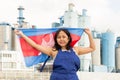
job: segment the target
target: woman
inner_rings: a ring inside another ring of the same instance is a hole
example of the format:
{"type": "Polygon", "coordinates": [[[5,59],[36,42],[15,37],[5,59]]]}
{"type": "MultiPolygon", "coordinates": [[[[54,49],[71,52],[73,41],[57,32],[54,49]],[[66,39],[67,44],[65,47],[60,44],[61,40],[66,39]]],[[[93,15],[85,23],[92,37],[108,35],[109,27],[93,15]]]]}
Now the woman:
{"type": "Polygon", "coordinates": [[[38,44],[37,44],[25,35],[20,31],[18,30],[14,30],[16,34],[24,38],[31,46],[44,53],[54,58],[53,69],[53,71],[50,77],[50,80],[79,80],[77,75],[76,73],[80,67],[80,61],[78,57],[78,55],[86,54],[87,53],[91,52],[95,50],[95,46],[91,33],[89,29],[85,29],[85,32],[88,36],[90,44],[89,47],[85,47],[85,48],[79,46],[71,47],[70,44],[72,40],[70,35],[69,31],[63,28],[61,29],[59,29],[56,33],[54,37],[55,44],[54,47],[42,46],[38,44]]]}

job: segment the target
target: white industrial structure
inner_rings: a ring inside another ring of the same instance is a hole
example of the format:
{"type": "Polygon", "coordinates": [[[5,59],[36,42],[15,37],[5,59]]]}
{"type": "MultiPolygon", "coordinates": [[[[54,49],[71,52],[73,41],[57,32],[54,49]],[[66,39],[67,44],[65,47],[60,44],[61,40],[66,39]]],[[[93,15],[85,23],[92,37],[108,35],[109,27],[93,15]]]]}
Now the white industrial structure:
{"type": "MultiPolygon", "coordinates": [[[[68,6],[68,11],[65,11],[64,16],[63,14],[64,18],[63,16],[64,21],[63,26],[68,27],[72,27],[70,28],[74,27],[75,29],[75,27],[86,28],[86,27],[90,28],[90,16],[87,16],[86,12],[88,11],[85,9],[83,9],[82,14],[83,15],[79,15],[77,12],[77,11],[74,10],[74,6],[75,7],[73,3],[70,3],[68,6]]],[[[91,62],[91,54],[85,54],[87,55],[80,56],[81,60],[81,70],[85,71],[89,71],[89,69],[91,62]]],[[[89,44],[88,37],[84,32],[79,43],[77,44],[79,45],[85,47],[83,46],[88,46],[89,44]]]]}
{"type": "Polygon", "coordinates": [[[24,63],[22,59],[21,58],[21,54],[17,51],[3,50],[1,51],[0,52],[0,69],[1,71],[8,70],[33,70],[34,68],[33,67],[29,68],[26,68],[24,63]]]}
{"type": "Polygon", "coordinates": [[[11,42],[12,44],[11,37],[11,27],[7,25],[2,23],[4,25],[0,25],[0,49],[3,50],[7,50],[5,49],[10,50],[11,50],[12,45],[11,42]]]}
{"type": "Polygon", "coordinates": [[[64,16],[64,26],[71,27],[78,27],[78,16],[77,12],[74,11],[74,4],[70,3],[68,7],[68,11],[65,11],[64,16]]]}
{"type": "Polygon", "coordinates": [[[116,54],[115,60],[116,58],[115,62],[116,60],[116,71],[119,72],[120,72],[120,37],[117,37],[116,44],[115,53],[116,51],[115,56],[116,54]]]}
{"type": "Polygon", "coordinates": [[[116,68],[120,73],[120,44],[119,47],[116,48],[116,68]]]}
{"type": "Polygon", "coordinates": [[[101,39],[98,38],[94,39],[96,47],[96,50],[93,52],[92,52],[91,56],[92,54],[92,65],[95,65],[100,66],[101,64],[101,56],[100,51],[101,49],[100,44],[100,40],[101,39]]]}

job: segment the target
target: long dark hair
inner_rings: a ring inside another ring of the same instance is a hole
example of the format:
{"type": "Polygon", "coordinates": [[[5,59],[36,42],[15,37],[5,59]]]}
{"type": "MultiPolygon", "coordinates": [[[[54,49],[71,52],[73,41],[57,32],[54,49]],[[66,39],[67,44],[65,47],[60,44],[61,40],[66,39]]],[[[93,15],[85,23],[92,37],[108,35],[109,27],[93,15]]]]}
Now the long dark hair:
{"type": "Polygon", "coordinates": [[[60,31],[64,31],[68,37],[69,41],[67,45],[66,44],[66,48],[68,51],[71,47],[70,42],[71,44],[72,39],[70,33],[67,29],[61,28],[57,31],[56,32],[54,38],[55,43],[54,46],[55,50],[57,50],[61,49],[61,47],[57,42],[57,37],[60,31]]]}

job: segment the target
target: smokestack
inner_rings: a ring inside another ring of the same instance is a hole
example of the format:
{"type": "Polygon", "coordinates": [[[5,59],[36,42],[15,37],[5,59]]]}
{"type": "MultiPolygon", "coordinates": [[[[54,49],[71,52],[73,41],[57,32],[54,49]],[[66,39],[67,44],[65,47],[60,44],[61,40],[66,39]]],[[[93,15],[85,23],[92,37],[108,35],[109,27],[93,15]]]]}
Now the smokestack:
{"type": "Polygon", "coordinates": [[[68,9],[69,11],[73,11],[73,9],[75,5],[73,3],[69,3],[68,9]]]}
{"type": "Polygon", "coordinates": [[[23,16],[23,12],[24,8],[21,6],[20,5],[18,9],[19,11],[19,17],[18,18],[19,28],[22,28],[23,22],[24,24],[24,20],[25,18],[23,16]]]}

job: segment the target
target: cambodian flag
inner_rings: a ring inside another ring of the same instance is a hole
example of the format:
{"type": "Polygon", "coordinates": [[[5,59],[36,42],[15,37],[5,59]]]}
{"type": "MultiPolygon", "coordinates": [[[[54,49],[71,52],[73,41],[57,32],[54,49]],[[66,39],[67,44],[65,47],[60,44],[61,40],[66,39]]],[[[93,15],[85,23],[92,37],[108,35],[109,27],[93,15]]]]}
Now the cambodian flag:
{"type": "MultiPolygon", "coordinates": [[[[60,28],[44,28],[38,29],[40,28],[34,29],[30,28],[32,29],[20,29],[22,32],[38,44],[46,46],[50,46],[53,47],[54,45],[54,36],[55,32],[60,28]]],[[[46,54],[42,53],[29,45],[22,37],[18,38],[20,39],[20,43],[23,54],[23,55],[25,62],[26,66],[29,67],[45,61],[46,60],[48,56],[46,54]]],[[[83,35],[84,29],[80,28],[66,28],[64,29],[69,29],[67,30],[71,33],[72,41],[71,46],[74,46],[76,42],[80,40],[82,33],[83,35]]]]}

